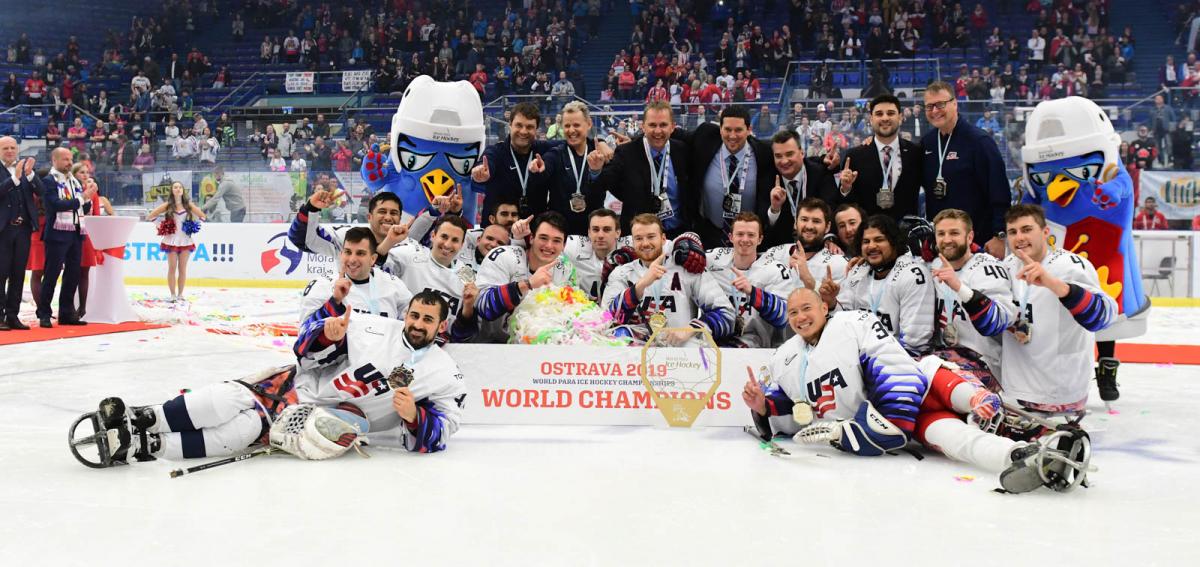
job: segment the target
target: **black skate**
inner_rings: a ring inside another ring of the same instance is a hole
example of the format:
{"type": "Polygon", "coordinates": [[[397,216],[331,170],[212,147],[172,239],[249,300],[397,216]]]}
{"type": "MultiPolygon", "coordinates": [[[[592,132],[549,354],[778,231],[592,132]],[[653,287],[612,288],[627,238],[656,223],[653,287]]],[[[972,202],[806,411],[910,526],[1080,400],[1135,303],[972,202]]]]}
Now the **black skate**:
{"type": "Polygon", "coordinates": [[[1095,372],[1095,376],[1098,386],[1099,393],[1102,401],[1109,402],[1119,399],[1119,394],[1117,379],[1117,370],[1121,362],[1115,358],[1105,357],[1101,357],[1095,372]]]}
{"type": "Polygon", "coordinates": [[[153,410],[145,407],[135,407],[128,410],[120,398],[113,397],[102,400],[96,412],[84,414],[72,424],[69,431],[70,449],[75,458],[89,468],[105,468],[128,464],[130,457],[138,461],[155,461],[153,454],[160,448],[159,436],[146,430],[156,422],[153,410]],[[95,444],[98,460],[90,460],[80,453],[79,447],[95,444]],[[77,427],[85,421],[90,421],[93,429],[93,435],[76,437],[77,427]]]}
{"type": "Polygon", "coordinates": [[[1044,486],[1058,492],[1067,492],[1081,485],[1086,486],[1086,474],[1093,469],[1090,465],[1090,439],[1085,431],[1074,426],[1065,425],[1033,442],[1014,449],[1011,455],[1012,465],[1000,474],[1000,482],[1004,491],[1012,493],[1025,493],[1044,486]]]}

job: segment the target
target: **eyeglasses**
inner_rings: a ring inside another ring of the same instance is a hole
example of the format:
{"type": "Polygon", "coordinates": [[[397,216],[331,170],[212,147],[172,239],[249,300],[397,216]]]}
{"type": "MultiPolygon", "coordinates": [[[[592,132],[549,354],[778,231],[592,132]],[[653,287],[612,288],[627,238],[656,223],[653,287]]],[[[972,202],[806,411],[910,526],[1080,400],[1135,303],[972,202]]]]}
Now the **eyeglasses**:
{"type": "Polygon", "coordinates": [[[955,102],[955,98],[924,105],[924,109],[928,112],[932,112],[934,110],[945,110],[946,106],[951,103],[955,102]]]}

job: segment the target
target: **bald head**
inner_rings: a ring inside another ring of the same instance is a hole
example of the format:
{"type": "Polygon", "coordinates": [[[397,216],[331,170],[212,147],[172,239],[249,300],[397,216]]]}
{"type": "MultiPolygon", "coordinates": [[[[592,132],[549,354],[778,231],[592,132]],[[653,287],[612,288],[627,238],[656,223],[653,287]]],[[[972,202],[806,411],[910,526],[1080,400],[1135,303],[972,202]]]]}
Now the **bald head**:
{"type": "Polygon", "coordinates": [[[789,302],[794,298],[798,300],[807,299],[814,299],[820,302],[820,296],[817,291],[806,287],[798,287],[789,294],[787,298],[789,302]]]}
{"type": "Polygon", "coordinates": [[[72,151],[64,147],[54,148],[51,154],[51,159],[53,167],[61,173],[68,173],[73,159],[72,151]]]}
{"type": "Polygon", "coordinates": [[[17,141],[10,136],[0,137],[0,161],[6,166],[12,165],[17,159],[19,155],[19,147],[17,141]]]}

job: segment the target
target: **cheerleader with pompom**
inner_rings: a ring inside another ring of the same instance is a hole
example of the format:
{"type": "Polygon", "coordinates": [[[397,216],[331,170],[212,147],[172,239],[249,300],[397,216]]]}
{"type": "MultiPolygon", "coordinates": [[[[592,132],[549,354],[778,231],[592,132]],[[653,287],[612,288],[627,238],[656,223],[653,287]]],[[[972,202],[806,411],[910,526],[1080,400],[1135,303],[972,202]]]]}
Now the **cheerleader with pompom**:
{"type": "Polygon", "coordinates": [[[183,301],[187,262],[195,248],[192,236],[201,229],[199,221],[207,220],[204,213],[192,203],[182,183],[177,181],[171,185],[168,201],[157,207],[148,214],[146,220],[151,221],[160,215],[165,216],[158,226],[158,234],[163,237],[159,248],[167,253],[168,261],[167,283],[172,296],[171,302],[183,301]]]}

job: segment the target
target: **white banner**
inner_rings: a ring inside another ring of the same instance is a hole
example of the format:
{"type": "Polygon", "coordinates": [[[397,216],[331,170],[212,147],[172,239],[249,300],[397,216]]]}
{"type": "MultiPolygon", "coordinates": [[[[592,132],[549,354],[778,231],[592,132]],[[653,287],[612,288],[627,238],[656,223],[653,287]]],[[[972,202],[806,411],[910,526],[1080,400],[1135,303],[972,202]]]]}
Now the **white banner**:
{"type": "Polygon", "coordinates": [[[192,185],[192,171],[157,171],[142,174],[143,203],[150,207],[157,206],[170,191],[170,186],[176,181],[182,182],[186,192],[191,197],[192,185]]]}
{"type": "MultiPolygon", "coordinates": [[[[546,346],[453,344],[446,348],[463,373],[468,392],[463,422],[474,424],[603,425],[667,425],[642,383],[638,372],[642,349],[632,347],[546,346]],[[497,360],[505,361],[503,372],[497,372],[497,360]]],[[[756,373],[769,362],[772,351],[768,349],[721,349],[721,384],[695,423],[699,426],[739,426],[752,423],[741,397],[749,367],[756,373]]]]}
{"type": "MultiPolygon", "coordinates": [[[[197,247],[191,256],[188,267],[188,278],[247,279],[269,281],[308,281],[322,274],[330,275],[335,261],[333,257],[303,253],[289,242],[287,237],[288,223],[203,223],[201,231],[192,237],[197,247]]],[[[157,236],[157,223],[140,222],[130,236],[125,248],[125,275],[129,277],[166,277],[166,254],[159,249],[162,237],[157,236]]]]}
{"type": "Polygon", "coordinates": [[[291,93],[312,93],[314,90],[314,78],[315,74],[312,72],[290,72],[286,74],[285,85],[286,92],[291,93]]]}
{"type": "Polygon", "coordinates": [[[344,71],[342,74],[342,90],[345,92],[355,92],[370,83],[372,70],[354,70],[352,71],[344,71]]]}
{"type": "Polygon", "coordinates": [[[1143,201],[1136,204],[1140,207],[1146,197],[1155,197],[1158,204],[1158,208],[1168,220],[1191,220],[1200,213],[1200,172],[1192,171],[1142,171],[1140,175],[1140,197],[1143,201]]]}

